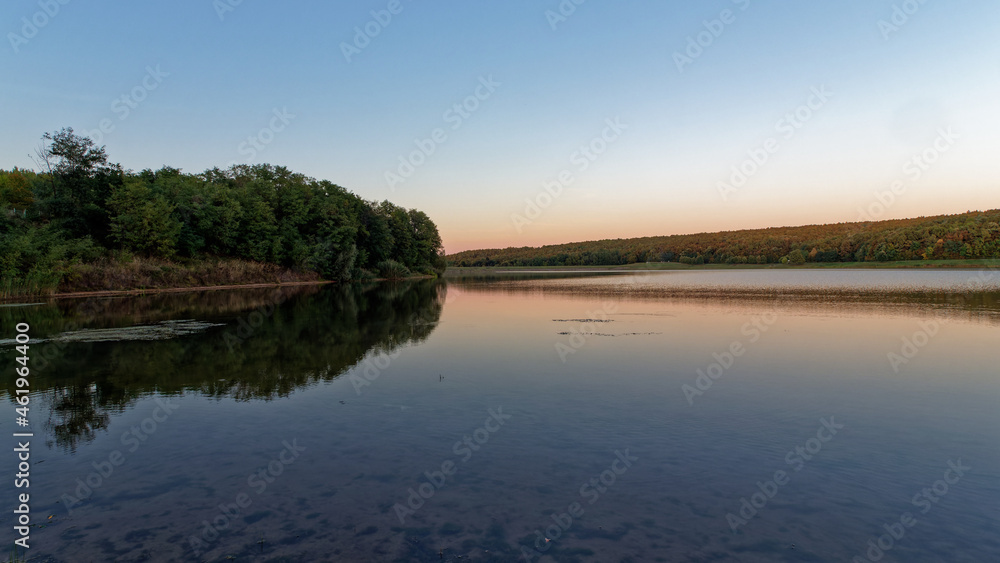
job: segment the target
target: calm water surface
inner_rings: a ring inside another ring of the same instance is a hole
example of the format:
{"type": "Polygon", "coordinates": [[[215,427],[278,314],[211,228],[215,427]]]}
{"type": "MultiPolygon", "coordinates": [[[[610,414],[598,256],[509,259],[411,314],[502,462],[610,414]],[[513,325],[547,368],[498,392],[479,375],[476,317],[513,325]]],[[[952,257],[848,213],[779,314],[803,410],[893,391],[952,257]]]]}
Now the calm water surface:
{"type": "MultiPolygon", "coordinates": [[[[71,300],[0,309],[5,339],[18,321],[32,324],[31,448],[32,561],[641,561],[822,562],[828,561],[983,562],[1000,560],[1000,273],[963,271],[726,271],[483,279],[346,287],[331,286],[71,300]]],[[[7,339],[0,346],[8,408],[2,423],[12,448],[15,351],[7,339]]],[[[6,478],[0,490],[9,507],[17,491],[6,478]]],[[[3,464],[14,474],[13,454],[3,464]]]]}

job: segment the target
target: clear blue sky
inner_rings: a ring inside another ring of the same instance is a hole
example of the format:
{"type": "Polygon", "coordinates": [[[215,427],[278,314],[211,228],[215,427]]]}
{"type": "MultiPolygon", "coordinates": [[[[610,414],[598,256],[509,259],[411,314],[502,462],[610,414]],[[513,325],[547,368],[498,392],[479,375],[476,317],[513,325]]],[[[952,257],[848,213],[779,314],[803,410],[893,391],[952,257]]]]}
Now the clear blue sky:
{"type": "Polygon", "coordinates": [[[113,126],[102,138],[112,160],[134,170],[171,165],[192,173],[234,162],[270,162],[342,185],[369,199],[385,199],[424,210],[439,224],[448,252],[483,246],[516,246],[577,240],[856,220],[864,209],[874,219],[1000,208],[996,163],[1000,141],[1000,6],[995,0],[700,1],[441,1],[265,2],[258,0],[189,0],[123,3],[52,0],[47,15],[44,0],[6,0],[2,5],[0,167],[33,167],[28,156],[44,132],[70,125],[80,134],[113,126]],[[409,176],[391,188],[386,176],[417,149],[417,140],[430,139],[409,176]],[[565,171],[573,178],[551,200],[542,188],[565,171]],[[383,26],[372,13],[397,10],[383,26]],[[733,166],[752,171],[742,183],[733,166]],[[925,150],[934,163],[913,163],[925,150]],[[602,154],[577,152],[585,144],[602,154]],[[781,121],[798,110],[801,119],[781,121]],[[472,111],[452,109],[464,101],[472,111]],[[356,38],[366,28],[376,36],[356,38]],[[617,119],[625,129],[608,128],[617,119]]]}

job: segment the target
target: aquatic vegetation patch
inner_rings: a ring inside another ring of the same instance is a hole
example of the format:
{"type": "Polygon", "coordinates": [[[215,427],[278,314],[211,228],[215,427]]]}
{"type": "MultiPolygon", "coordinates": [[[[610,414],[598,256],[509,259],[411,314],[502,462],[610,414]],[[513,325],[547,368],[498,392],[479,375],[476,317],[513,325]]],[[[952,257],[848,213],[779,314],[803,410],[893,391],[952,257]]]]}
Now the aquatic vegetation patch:
{"type": "Polygon", "coordinates": [[[57,342],[103,342],[126,341],[146,341],[165,340],[198,333],[213,327],[225,325],[187,319],[163,321],[155,324],[105,329],[86,329],[64,332],[50,339],[57,342]]]}
{"type": "MultiPolygon", "coordinates": [[[[607,333],[587,332],[586,335],[591,336],[620,337],[619,336],[647,335],[660,335],[664,333],[660,332],[634,332],[615,334],[607,333]]],[[[568,331],[564,331],[556,333],[559,335],[571,335],[576,333],[568,331]]]]}
{"type": "MultiPolygon", "coordinates": [[[[225,325],[216,323],[203,322],[190,320],[170,320],[148,325],[139,325],[127,327],[96,329],[85,329],[63,332],[50,338],[33,338],[34,343],[50,342],[65,343],[121,342],[130,341],[160,341],[200,333],[210,328],[225,325]]],[[[18,343],[13,339],[0,339],[0,351],[14,346],[18,343]]]]}

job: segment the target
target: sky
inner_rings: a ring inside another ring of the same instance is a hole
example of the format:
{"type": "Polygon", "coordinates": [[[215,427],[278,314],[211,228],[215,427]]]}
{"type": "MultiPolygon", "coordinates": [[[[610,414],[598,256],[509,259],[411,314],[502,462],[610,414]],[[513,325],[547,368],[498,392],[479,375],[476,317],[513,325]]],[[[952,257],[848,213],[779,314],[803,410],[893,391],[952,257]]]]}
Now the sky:
{"type": "Polygon", "coordinates": [[[36,168],[30,157],[43,133],[70,127],[106,146],[110,159],[133,171],[171,166],[192,173],[236,163],[271,163],[338,184],[366,198],[423,210],[437,223],[448,253],[469,249],[529,246],[588,240],[923,216],[1000,208],[1000,182],[995,167],[1000,144],[1000,6],[995,0],[843,0],[836,2],[741,0],[682,1],[518,0],[493,1],[359,0],[348,2],[232,0],[85,2],[79,0],[7,0],[0,4],[0,69],[0,168],[36,168]]]}

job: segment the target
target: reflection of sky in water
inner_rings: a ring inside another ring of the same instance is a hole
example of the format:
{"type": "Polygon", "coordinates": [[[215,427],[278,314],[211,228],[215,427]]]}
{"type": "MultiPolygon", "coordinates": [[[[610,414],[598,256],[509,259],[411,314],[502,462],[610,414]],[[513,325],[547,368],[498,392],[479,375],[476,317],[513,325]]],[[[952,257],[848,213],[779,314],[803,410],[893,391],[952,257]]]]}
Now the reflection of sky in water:
{"type": "MultiPolygon", "coordinates": [[[[55,513],[54,524],[32,532],[33,554],[46,553],[65,560],[196,561],[183,547],[242,493],[251,502],[205,551],[204,559],[323,561],[437,561],[443,560],[513,561],[575,501],[585,511],[550,547],[548,561],[845,561],[867,550],[867,542],[909,510],[918,521],[883,559],[895,561],[989,561],[996,555],[1000,476],[996,325],[954,315],[941,316],[926,302],[871,313],[856,304],[818,308],[799,302],[636,300],[616,296],[515,293],[452,286],[438,325],[423,343],[405,346],[384,370],[376,353],[338,379],[313,381],[274,401],[209,398],[193,388],[170,400],[179,406],[131,453],[121,435],[156,413],[155,397],[138,398],[72,455],[36,442],[32,500],[37,520],[55,513]],[[736,535],[725,519],[780,469],[791,478],[736,535]],[[126,461],[68,516],[59,500],[118,449],[126,461]],[[393,508],[450,460],[458,470],[401,525],[393,508]],[[924,515],[912,497],[942,477],[950,459],[974,468],[924,515]],[[737,341],[746,351],[689,405],[681,386],[690,384],[737,341]],[[846,426],[796,472],[787,454],[817,435],[823,417],[846,426]],[[581,487],[610,468],[626,447],[637,459],[604,493],[581,495],[581,487]],[[919,331],[935,322],[938,331],[895,373],[886,357],[919,331]],[[484,427],[491,408],[511,415],[475,452],[454,445],[484,427]],[[290,464],[273,463],[292,440],[306,449],[290,464]],[[271,483],[247,478],[270,464],[281,472],[271,483]],[[603,315],[612,322],[599,324],[571,321],[603,315]],[[574,347],[565,331],[583,330],[574,347]]],[[[164,343],[100,344],[109,363],[164,343]]],[[[337,314],[304,301],[289,302],[306,319],[337,314]]],[[[206,359],[191,355],[176,363],[198,373],[206,359]]],[[[88,375],[99,389],[106,368],[94,365],[88,375]]],[[[275,348],[270,368],[294,365],[275,348]]],[[[221,338],[219,329],[184,338],[221,338]]],[[[215,363],[210,377],[233,378],[215,363]]]]}
{"type": "Polygon", "coordinates": [[[821,290],[898,292],[921,291],[1000,291],[1000,271],[940,270],[909,270],[904,273],[899,271],[846,269],[842,270],[819,270],[815,269],[783,270],[734,270],[663,272],[644,272],[610,278],[602,277],[550,280],[532,283],[549,286],[567,285],[576,287],[605,286],[634,288],[639,290],[659,288],[668,289],[732,289],[777,291],[786,290],[821,290]]]}

